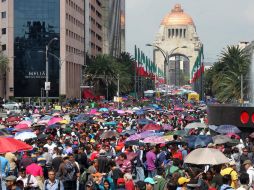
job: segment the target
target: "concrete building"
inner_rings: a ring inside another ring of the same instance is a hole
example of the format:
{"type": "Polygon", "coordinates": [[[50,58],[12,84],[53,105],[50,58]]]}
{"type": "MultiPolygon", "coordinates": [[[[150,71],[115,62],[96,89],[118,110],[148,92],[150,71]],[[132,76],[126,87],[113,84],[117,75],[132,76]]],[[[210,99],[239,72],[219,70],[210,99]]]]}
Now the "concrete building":
{"type": "Polygon", "coordinates": [[[125,0],[103,0],[102,3],[103,24],[103,53],[111,55],[115,57],[119,57],[121,53],[121,52],[125,51],[125,0]]]}
{"type": "Polygon", "coordinates": [[[68,97],[79,97],[80,93],[81,77],[81,71],[85,61],[84,57],[84,0],[2,0],[0,3],[0,9],[1,15],[0,22],[1,36],[0,41],[5,54],[9,59],[9,71],[7,74],[6,85],[3,84],[3,81],[0,81],[0,97],[39,97],[44,94],[44,85],[46,76],[45,57],[45,47],[54,37],[59,40],[55,40],[50,43],[48,59],[49,59],[49,80],[51,83],[51,88],[49,92],[49,97],[58,97],[60,94],[68,97]],[[6,86],[6,92],[2,89],[6,86]]]}
{"type": "MultiPolygon", "coordinates": [[[[165,67],[166,79],[167,83],[175,85],[181,85],[188,82],[191,78],[191,72],[199,51],[202,45],[202,44],[197,34],[195,25],[193,19],[182,9],[180,4],[176,4],[172,10],[162,19],[159,30],[153,45],[158,47],[162,49],[167,54],[169,61],[169,65],[165,67]]],[[[154,50],[154,62],[158,65],[160,69],[164,70],[164,58],[162,54],[157,47],[154,50]]]]}
{"type": "Polygon", "coordinates": [[[86,33],[85,31],[86,43],[85,48],[87,53],[93,57],[94,57],[99,54],[102,54],[103,50],[103,33],[102,29],[103,25],[102,8],[102,0],[85,0],[85,17],[86,33]]]}

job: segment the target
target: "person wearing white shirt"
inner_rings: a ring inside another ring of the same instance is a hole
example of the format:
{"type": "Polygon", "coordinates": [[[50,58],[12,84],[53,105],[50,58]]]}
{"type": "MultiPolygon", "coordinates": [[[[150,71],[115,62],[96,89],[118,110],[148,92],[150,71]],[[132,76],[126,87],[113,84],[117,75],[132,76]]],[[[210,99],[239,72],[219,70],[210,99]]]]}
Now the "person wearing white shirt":
{"type": "Polygon", "coordinates": [[[244,161],[243,165],[245,169],[249,176],[249,184],[247,185],[252,186],[254,185],[254,168],[253,168],[251,160],[247,160],[245,161],[244,161]]]}
{"type": "Polygon", "coordinates": [[[30,187],[34,187],[34,188],[38,187],[38,183],[36,178],[32,175],[26,175],[26,173],[25,169],[21,168],[23,169],[20,169],[19,176],[17,179],[18,180],[24,181],[23,182],[25,188],[30,187]]]}
{"type": "Polygon", "coordinates": [[[57,148],[57,146],[54,142],[53,144],[51,139],[48,139],[47,142],[48,143],[44,145],[44,147],[48,148],[48,153],[52,155],[53,155],[53,151],[56,146],[57,148]]]}

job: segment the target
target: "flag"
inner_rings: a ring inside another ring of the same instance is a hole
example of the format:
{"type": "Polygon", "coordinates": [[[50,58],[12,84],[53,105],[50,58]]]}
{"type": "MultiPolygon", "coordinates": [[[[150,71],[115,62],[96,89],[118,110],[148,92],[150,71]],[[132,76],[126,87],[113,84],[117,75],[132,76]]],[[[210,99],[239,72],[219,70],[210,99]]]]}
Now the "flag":
{"type": "Polygon", "coordinates": [[[194,65],[192,69],[191,78],[192,76],[191,81],[191,83],[195,82],[198,78],[199,79],[204,71],[203,59],[204,59],[203,49],[203,45],[202,45],[199,51],[199,53],[197,57],[194,65]]]}

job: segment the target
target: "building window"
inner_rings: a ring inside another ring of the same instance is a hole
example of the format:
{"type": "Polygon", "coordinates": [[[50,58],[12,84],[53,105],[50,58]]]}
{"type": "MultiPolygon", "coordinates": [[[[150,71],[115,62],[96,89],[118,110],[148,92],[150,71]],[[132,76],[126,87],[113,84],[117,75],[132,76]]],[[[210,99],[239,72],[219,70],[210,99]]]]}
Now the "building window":
{"type": "Polygon", "coordinates": [[[179,33],[180,37],[181,39],[182,37],[182,31],[184,30],[180,29],[180,35],[179,33]]]}
{"type": "Polygon", "coordinates": [[[6,28],[2,28],[2,35],[6,34],[6,28]]]}
{"type": "Polygon", "coordinates": [[[6,0],[2,0],[2,2],[6,2],[6,0]]]}
{"type": "Polygon", "coordinates": [[[186,36],[186,29],[184,29],[184,34],[183,35],[185,39],[186,36]]]}
{"type": "Polygon", "coordinates": [[[174,37],[174,29],[172,29],[172,37],[174,37]]]}
{"type": "Polygon", "coordinates": [[[6,12],[2,12],[1,14],[1,18],[6,18],[6,12]]]}
{"type": "Polygon", "coordinates": [[[0,47],[2,47],[1,50],[4,51],[6,50],[6,44],[4,44],[0,47]]]}

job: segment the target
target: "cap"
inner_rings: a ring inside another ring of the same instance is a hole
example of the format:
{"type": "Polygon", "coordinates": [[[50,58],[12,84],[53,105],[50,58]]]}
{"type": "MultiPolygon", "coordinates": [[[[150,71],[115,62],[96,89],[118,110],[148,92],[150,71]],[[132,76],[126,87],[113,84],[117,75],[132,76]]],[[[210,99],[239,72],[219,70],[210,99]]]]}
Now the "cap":
{"type": "Polygon", "coordinates": [[[248,164],[252,165],[252,161],[250,160],[245,160],[243,164],[244,165],[248,164]]]}
{"type": "Polygon", "coordinates": [[[101,173],[97,172],[91,175],[94,177],[101,177],[103,175],[101,173]]]}
{"type": "Polygon", "coordinates": [[[190,179],[184,177],[180,177],[178,180],[178,184],[181,185],[185,184],[186,183],[190,182],[190,179]]]}
{"type": "Polygon", "coordinates": [[[149,177],[145,179],[144,182],[147,183],[154,185],[156,183],[153,178],[152,178],[149,177]]]}
{"type": "Polygon", "coordinates": [[[9,176],[4,179],[7,181],[16,181],[17,178],[13,175],[9,176]]]}

